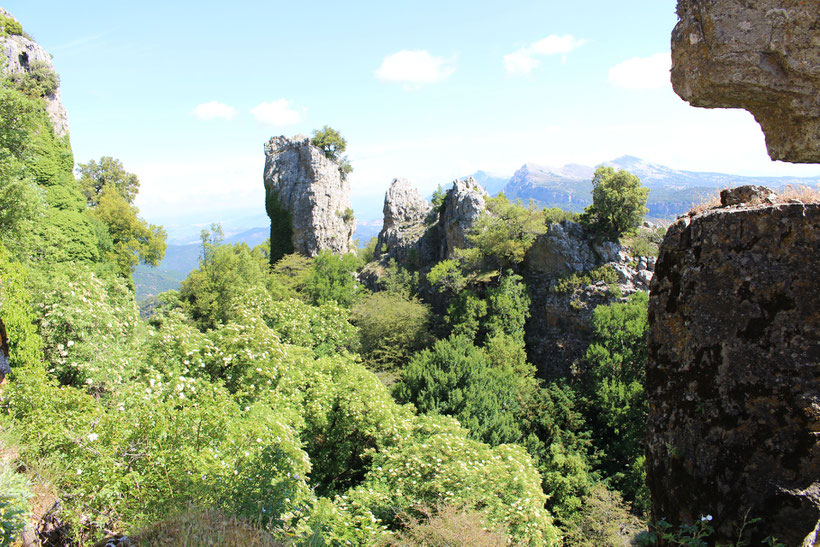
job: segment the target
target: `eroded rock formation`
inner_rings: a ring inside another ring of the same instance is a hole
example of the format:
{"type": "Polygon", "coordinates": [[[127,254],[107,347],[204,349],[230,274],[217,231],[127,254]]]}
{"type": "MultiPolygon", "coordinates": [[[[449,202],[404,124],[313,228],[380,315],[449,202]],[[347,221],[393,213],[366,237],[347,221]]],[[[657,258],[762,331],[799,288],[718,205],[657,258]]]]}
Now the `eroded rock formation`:
{"type": "MultiPolygon", "coordinates": [[[[6,61],[0,64],[0,75],[7,77],[14,75],[22,75],[31,71],[32,67],[41,64],[56,74],[52,62],[51,55],[47,52],[37,43],[22,35],[9,35],[0,38],[0,53],[6,61]]],[[[67,113],[61,101],[61,95],[59,85],[53,93],[44,97],[46,101],[46,109],[57,137],[62,137],[69,133],[69,126],[67,113]]],[[[0,16],[15,19],[12,15],[4,9],[0,7],[0,16]]]]}
{"type": "Polygon", "coordinates": [[[383,211],[384,215],[383,227],[379,234],[376,253],[379,258],[393,258],[404,265],[413,262],[426,264],[436,262],[438,250],[435,239],[428,232],[437,218],[430,218],[434,214],[430,204],[410,182],[405,179],[394,179],[386,194],[383,211]]]}
{"type": "Polygon", "coordinates": [[[683,219],[672,225],[664,239],[651,288],[649,311],[649,360],[646,377],[649,412],[647,447],[647,474],[655,519],[664,518],[672,524],[697,522],[701,515],[712,514],[717,539],[734,543],[744,520],[762,519],[758,525],[746,527],[753,545],[769,535],[788,545],[803,545],[820,524],[820,287],[820,204],[789,203],[765,204],[766,193],[750,192],[757,205],[739,203],[738,195],[726,196],[723,207],[683,219]]]}
{"type": "Polygon", "coordinates": [[[341,176],[338,164],[327,158],[320,149],[312,145],[308,137],[297,135],[291,139],[283,136],[271,138],[264,146],[266,158],[264,173],[264,182],[266,190],[266,208],[271,221],[271,259],[275,260],[285,253],[295,251],[309,257],[315,256],[324,249],[337,254],[347,253],[355,249],[352,237],[355,229],[355,220],[351,206],[349,182],[341,176]]]}
{"type": "Polygon", "coordinates": [[[794,162],[820,163],[820,4],[815,0],[758,0],[751,2],[736,0],[678,0],[679,21],[672,34],[672,84],[677,94],[695,106],[713,108],[744,108],[752,113],[765,133],[768,151],[772,159],[794,162]]]}
{"type": "Polygon", "coordinates": [[[439,219],[439,223],[442,234],[441,250],[440,254],[442,258],[453,259],[455,249],[469,247],[467,237],[476,221],[486,208],[486,200],[490,195],[472,177],[462,180],[455,180],[452,187],[447,193],[444,203],[444,207],[439,219]]]}

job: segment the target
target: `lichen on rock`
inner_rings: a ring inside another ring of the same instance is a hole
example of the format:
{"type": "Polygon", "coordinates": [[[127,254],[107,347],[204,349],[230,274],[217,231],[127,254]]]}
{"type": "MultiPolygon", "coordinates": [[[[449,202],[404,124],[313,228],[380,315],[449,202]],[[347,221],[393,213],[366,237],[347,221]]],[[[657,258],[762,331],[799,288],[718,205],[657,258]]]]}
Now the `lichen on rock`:
{"type": "Polygon", "coordinates": [[[820,361],[820,203],[750,204],[747,200],[681,219],[670,227],[661,248],[651,288],[649,308],[649,358],[646,377],[649,407],[647,449],[647,476],[655,519],[664,518],[673,524],[692,523],[703,514],[713,514],[716,533],[712,540],[734,542],[744,520],[761,519],[758,525],[746,527],[753,545],[769,535],[788,545],[801,545],[820,521],[820,361]]]}

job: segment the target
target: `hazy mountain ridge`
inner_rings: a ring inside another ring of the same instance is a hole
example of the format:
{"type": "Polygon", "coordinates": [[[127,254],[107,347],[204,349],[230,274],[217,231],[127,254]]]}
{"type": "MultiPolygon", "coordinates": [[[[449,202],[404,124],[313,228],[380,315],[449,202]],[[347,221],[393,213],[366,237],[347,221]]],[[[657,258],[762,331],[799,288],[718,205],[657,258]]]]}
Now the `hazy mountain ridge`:
{"type": "MultiPolygon", "coordinates": [[[[639,177],[644,185],[650,188],[648,203],[650,217],[671,218],[688,210],[692,205],[701,201],[707,196],[722,188],[750,184],[768,186],[775,189],[790,185],[802,185],[815,186],[820,183],[820,177],[781,177],[745,176],[713,172],[702,172],[678,170],[662,165],[649,162],[633,156],[622,156],[613,160],[598,164],[626,170],[639,177]]],[[[541,206],[558,207],[579,212],[591,203],[591,180],[596,168],[575,164],[568,164],[557,168],[525,163],[512,177],[503,190],[508,198],[526,201],[533,199],[541,206]]]]}

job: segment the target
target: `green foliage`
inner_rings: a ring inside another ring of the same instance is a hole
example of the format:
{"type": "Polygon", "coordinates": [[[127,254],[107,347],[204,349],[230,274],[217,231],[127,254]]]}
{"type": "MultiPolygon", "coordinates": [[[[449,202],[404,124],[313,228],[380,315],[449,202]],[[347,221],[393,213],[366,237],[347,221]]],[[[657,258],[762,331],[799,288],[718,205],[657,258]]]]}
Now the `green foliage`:
{"type": "Polygon", "coordinates": [[[135,174],[126,172],[120,160],[111,157],[103,156],[98,163],[91,159],[88,163],[78,165],[77,172],[80,176],[78,184],[90,207],[96,206],[100,202],[105,190],[116,191],[129,205],[133,205],[135,199],[139,191],[140,184],[138,178],[135,174]]]}
{"type": "Polygon", "coordinates": [[[361,264],[367,264],[373,261],[375,257],[375,253],[378,242],[378,237],[373,236],[368,242],[366,246],[358,249],[358,254],[361,264]]]}
{"type": "Polygon", "coordinates": [[[49,65],[48,63],[38,60],[33,60],[26,68],[25,72],[10,74],[9,80],[13,88],[31,98],[37,99],[53,95],[58,88],[60,82],[59,77],[49,65]]]}
{"type": "Polygon", "coordinates": [[[488,311],[486,325],[487,336],[492,337],[502,334],[514,338],[523,344],[524,338],[524,328],[526,321],[530,316],[530,300],[526,286],[523,282],[523,278],[508,271],[501,279],[497,287],[488,288],[486,298],[488,311]]]}
{"type": "MultiPolygon", "coordinates": [[[[15,545],[27,523],[30,512],[30,500],[33,496],[30,481],[23,475],[16,472],[5,458],[0,458],[0,546],[7,547],[15,545]]],[[[2,448],[2,441],[0,441],[0,448],[2,448]]]]}
{"type": "Polygon", "coordinates": [[[17,35],[23,35],[23,30],[21,24],[13,18],[2,15],[0,15],[0,36],[17,35]]]}
{"type": "Polygon", "coordinates": [[[432,286],[436,288],[438,292],[457,295],[466,287],[467,281],[462,272],[459,263],[455,260],[443,260],[433,266],[427,276],[427,282],[432,286]]]}
{"type": "Polygon", "coordinates": [[[293,253],[284,256],[273,264],[267,284],[268,289],[272,297],[277,300],[283,300],[291,298],[301,298],[304,287],[307,280],[311,273],[312,260],[297,253],[293,253]]]}
{"type": "Polygon", "coordinates": [[[486,261],[498,268],[515,268],[523,261],[527,251],[538,236],[546,231],[543,211],[536,208],[535,204],[531,202],[527,208],[519,202],[510,202],[502,193],[495,197],[486,199],[487,210],[476,221],[472,233],[468,235],[468,239],[478,254],[461,251],[461,256],[475,267],[482,261],[486,261]]]}
{"type": "Polygon", "coordinates": [[[588,272],[580,273],[576,272],[568,275],[557,278],[550,287],[551,292],[562,294],[570,294],[583,287],[597,282],[602,281],[608,284],[614,284],[618,282],[618,275],[614,268],[609,264],[605,264],[588,272]]]}
{"type": "Polygon", "coordinates": [[[565,544],[583,547],[597,547],[603,545],[631,545],[630,540],[644,528],[644,523],[632,514],[628,503],[624,503],[619,493],[609,489],[602,483],[598,482],[591,488],[589,493],[571,520],[565,526],[565,544]]]}
{"type": "Polygon", "coordinates": [[[337,130],[326,125],[320,130],[315,130],[311,142],[315,146],[321,149],[325,156],[339,165],[339,169],[342,179],[345,180],[347,176],[353,169],[347,157],[342,155],[347,148],[347,142],[337,130]]]}
{"type": "Polygon", "coordinates": [[[66,263],[52,266],[47,270],[40,270],[30,282],[33,288],[34,304],[39,314],[37,322],[42,340],[44,356],[50,371],[63,385],[103,387],[122,383],[130,372],[128,364],[128,342],[134,334],[138,320],[138,313],[133,293],[119,279],[99,279],[87,265],[66,263]]]}
{"type": "Polygon", "coordinates": [[[352,224],[355,220],[355,214],[352,208],[348,207],[339,215],[346,224],[352,224]]]}
{"type": "Polygon", "coordinates": [[[96,204],[89,213],[93,218],[99,221],[107,228],[110,244],[104,251],[106,259],[115,265],[118,272],[129,284],[133,285],[132,276],[135,266],[140,263],[157,266],[165,255],[167,234],[161,226],[150,224],[137,216],[137,209],[132,205],[112,186],[105,186],[96,204]]]}
{"type": "Polygon", "coordinates": [[[434,193],[433,191],[431,202],[433,211],[436,213],[440,213],[444,207],[447,194],[447,191],[443,189],[442,185],[440,183],[434,193]]]}
{"type": "Polygon", "coordinates": [[[328,356],[352,350],[358,345],[358,330],[348,321],[349,311],[330,301],[315,307],[295,298],[274,302],[269,300],[259,311],[266,323],[279,337],[284,342],[292,345],[309,348],[318,356],[328,356]]]}
{"type": "Polygon", "coordinates": [[[487,302],[479,297],[473,290],[462,290],[449,302],[445,319],[450,328],[453,335],[464,335],[473,341],[477,338],[483,322],[487,314],[487,302]]]}
{"type": "Polygon", "coordinates": [[[633,233],[641,223],[647,211],[646,204],[650,189],[642,186],[639,178],[624,170],[615,171],[612,167],[600,166],[595,172],[592,182],[593,188],[592,192],[593,204],[587,207],[583,215],[582,220],[595,231],[607,237],[616,238],[622,235],[633,233]]]}
{"type": "Polygon", "coordinates": [[[318,305],[332,300],[345,307],[350,308],[361,292],[361,288],[356,279],[355,273],[359,264],[357,256],[351,252],[340,257],[326,250],[320,252],[313,260],[310,273],[305,281],[304,291],[312,303],[318,305]]]}
{"type": "Polygon", "coordinates": [[[648,256],[657,257],[660,245],[666,232],[666,227],[662,226],[652,228],[639,228],[637,232],[634,236],[623,238],[622,243],[629,248],[631,255],[637,257],[648,256]]]}
{"type": "Polygon", "coordinates": [[[589,367],[589,383],[587,390],[589,422],[594,444],[602,455],[598,465],[613,487],[620,491],[638,511],[648,511],[648,495],[645,484],[644,453],[645,424],[648,409],[644,387],[647,355],[646,339],[648,327],[647,309],[648,293],[638,291],[625,303],[616,303],[595,308],[592,319],[593,335],[584,359],[589,367]]]}
{"type": "Polygon", "coordinates": [[[283,205],[276,191],[266,191],[266,210],[271,222],[271,226],[269,242],[269,255],[270,264],[273,265],[285,256],[294,252],[294,248],[292,239],[293,235],[292,215],[288,209],[283,205]]]}
{"type": "Polygon", "coordinates": [[[223,236],[221,226],[214,224],[209,231],[203,231],[201,235],[202,251],[199,268],[190,272],[187,278],[180,284],[180,299],[191,317],[203,331],[228,322],[234,317],[235,304],[250,286],[264,289],[266,282],[264,258],[252,252],[246,244],[222,245],[223,236]]]}
{"type": "Polygon", "coordinates": [[[366,364],[377,370],[394,370],[404,366],[412,354],[432,342],[432,338],[429,332],[431,313],[427,306],[417,301],[401,294],[386,292],[378,292],[358,300],[352,311],[352,319],[359,329],[362,355],[366,364]]]}
{"type": "Polygon", "coordinates": [[[378,526],[380,521],[396,527],[396,517],[414,507],[439,503],[461,507],[465,510],[481,509],[487,516],[487,523],[494,528],[505,528],[514,542],[525,542],[531,545],[560,545],[560,535],[545,507],[546,497],[540,487],[540,478],[525,450],[513,445],[501,445],[494,448],[467,438],[467,432],[448,419],[440,417],[419,417],[413,432],[399,442],[374,453],[370,470],[361,485],[346,492],[344,497],[336,499],[340,512],[337,527],[349,530],[355,534],[355,543],[373,545],[383,533],[378,526]]]}
{"type": "Polygon", "coordinates": [[[552,224],[567,221],[578,222],[580,218],[580,214],[564,210],[558,207],[554,207],[552,208],[545,208],[544,210],[545,224],[548,226],[552,224]]]}
{"type": "Polygon", "coordinates": [[[9,252],[0,243],[0,318],[4,322],[9,339],[10,363],[12,368],[39,363],[43,357],[42,348],[43,342],[37,331],[36,325],[37,317],[32,307],[31,280],[31,273],[29,268],[24,264],[14,260],[9,256],[9,252]]]}
{"type": "Polygon", "coordinates": [[[390,294],[399,296],[405,299],[411,299],[418,293],[419,277],[418,272],[410,270],[399,265],[393,257],[388,262],[383,275],[380,277],[379,282],[381,290],[390,294]]]}

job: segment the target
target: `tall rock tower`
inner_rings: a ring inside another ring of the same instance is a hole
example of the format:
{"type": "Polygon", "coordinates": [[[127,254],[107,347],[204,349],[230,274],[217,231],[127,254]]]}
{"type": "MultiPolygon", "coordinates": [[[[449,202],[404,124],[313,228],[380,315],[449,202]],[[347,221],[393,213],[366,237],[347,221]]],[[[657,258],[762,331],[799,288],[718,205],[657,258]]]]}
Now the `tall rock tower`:
{"type": "Polygon", "coordinates": [[[264,146],[266,158],[264,173],[264,181],[266,192],[266,209],[271,221],[271,263],[291,252],[297,252],[311,258],[324,249],[337,254],[343,254],[354,250],[353,235],[356,226],[350,200],[350,184],[341,175],[338,164],[327,158],[319,148],[311,144],[310,138],[300,135],[290,138],[280,136],[271,138],[264,146]]]}

